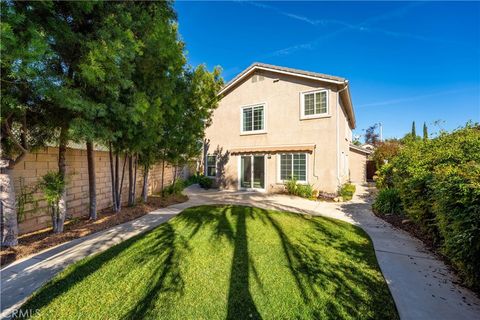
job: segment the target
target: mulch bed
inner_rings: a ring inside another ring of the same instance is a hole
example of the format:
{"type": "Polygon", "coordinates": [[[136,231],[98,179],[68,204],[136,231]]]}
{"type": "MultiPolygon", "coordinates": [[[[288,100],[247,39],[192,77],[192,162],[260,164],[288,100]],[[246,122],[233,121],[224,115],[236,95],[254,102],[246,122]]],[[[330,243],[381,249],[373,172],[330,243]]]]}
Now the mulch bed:
{"type": "Polygon", "coordinates": [[[24,257],[34,254],[43,250],[77,238],[83,237],[96,232],[133,220],[159,208],[166,207],[175,204],[187,201],[189,197],[181,195],[172,195],[164,197],[156,196],[149,196],[147,203],[139,203],[134,207],[122,207],[121,212],[116,214],[110,209],[99,213],[96,220],[89,220],[88,217],[75,218],[66,222],[64,228],[64,232],[60,234],[53,234],[51,228],[47,228],[19,236],[18,240],[19,244],[14,248],[2,248],[0,255],[0,265],[2,266],[24,257]]]}
{"type": "Polygon", "coordinates": [[[428,237],[424,231],[416,224],[411,221],[404,223],[405,220],[408,220],[408,218],[402,215],[390,214],[383,215],[375,214],[380,218],[386,221],[395,227],[403,230],[407,232],[423,242],[430,251],[432,251],[438,255],[437,248],[438,250],[438,246],[436,246],[432,238],[428,237]]]}

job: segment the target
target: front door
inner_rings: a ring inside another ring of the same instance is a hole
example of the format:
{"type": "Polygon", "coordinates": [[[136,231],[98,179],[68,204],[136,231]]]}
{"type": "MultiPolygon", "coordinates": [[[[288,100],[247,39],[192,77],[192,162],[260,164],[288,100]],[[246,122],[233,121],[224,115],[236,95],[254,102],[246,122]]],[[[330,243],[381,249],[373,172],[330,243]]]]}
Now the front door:
{"type": "Polygon", "coordinates": [[[241,188],[248,189],[265,189],[265,155],[249,155],[247,156],[241,156],[240,163],[240,184],[241,188]]]}

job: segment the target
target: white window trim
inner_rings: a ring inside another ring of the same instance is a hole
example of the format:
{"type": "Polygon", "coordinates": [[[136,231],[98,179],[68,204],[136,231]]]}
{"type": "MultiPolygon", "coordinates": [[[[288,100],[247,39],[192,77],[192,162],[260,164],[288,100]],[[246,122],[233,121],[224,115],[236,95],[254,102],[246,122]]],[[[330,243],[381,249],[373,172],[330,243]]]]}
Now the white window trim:
{"type": "MultiPolygon", "coordinates": [[[[308,184],[309,170],[309,154],[304,152],[292,152],[288,153],[281,153],[277,154],[277,184],[284,184],[286,180],[282,180],[281,177],[281,155],[294,154],[305,154],[306,158],[305,160],[306,162],[306,175],[305,173],[306,180],[297,180],[297,183],[302,184],[308,184]]],[[[293,160],[292,162],[292,167],[293,165],[293,160]]],[[[293,167],[292,170],[293,172],[293,167]]]]}
{"type": "Polygon", "coordinates": [[[211,178],[216,178],[217,176],[218,170],[217,166],[218,160],[218,158],[216,154],[207,154],[205,158],[205,176],[211,178]],[[208,157],[210,156],[214,156],[215,158],[215,175],[213,176],[209,176],[208,173],[208,157]]]}
{"type": "Polygon", "coordinates": [[[240,135],[248,135],[263,134],[267,133],[267,104],[268,103],[264,102],[263,103],[259,103],[241,106],[240,109],[240,135]],[[244,109],[257,107],[258,106],[262,106],[263,108],[263,128],[262,130],[258,130],[244,131],[243,128],[243,123],[244,109]]]}
{"type": "Polygon", "coordinates": [[[322,118],[331,117],[329,105],[329,90],[327,89],[321,89],[319,90],[312,90],[301,92],[300,93],[300,118],[301,120],[322,118]],[[309,115],[305,115],[304,95],[308,94],[313,94],[318,93],[321,92],[326,92],[326,105],[327,109],[326,113],[317,114],[309,115]]]}

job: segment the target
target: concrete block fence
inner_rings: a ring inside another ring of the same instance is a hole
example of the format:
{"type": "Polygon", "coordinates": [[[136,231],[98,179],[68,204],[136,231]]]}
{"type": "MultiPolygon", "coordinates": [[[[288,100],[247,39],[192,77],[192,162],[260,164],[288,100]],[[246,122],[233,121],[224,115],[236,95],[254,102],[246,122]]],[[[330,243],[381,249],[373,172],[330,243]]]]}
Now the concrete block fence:
{"type": "MultiPolygon", "coordinates": [[[[70,218],[88,215],[89,200],[88,195],[88,171],[86,150],[69,148],[66,153],[67,177],[67,213],[70,218]]],[[[17,199],[27,191],[31,190],[45,173],[58,170],[58,147],[46,147],[28,155],[13,169],[13,175],[17,199]]],[[[26,199],[32,200],[25,204],[19,227],[19,234],[35,231],[51,225],[51,218],[41,192],[38,191],[26,199]]],[[[97,197],[97,210],[105,209],[112,206],[111,184],[109,156],[108,151],[95,151],[95,162],[97,197]]],[[[161,191],[162,168],[160,163],[150,169],[148,189],[150,194],[161,191]]],[[[173,166],[166,163],[164,173],[164,186],[168,186],[173,180],[175,171],[173,166]]],[[[137,171],[136,190],[136,196],[140,198],[143,181],[143,171],[140,166],[137,171]]],[[[128,197],[128,162],[125,169],[124,183],[122,191],[122,202],[127,201],[128,197]]],[[[188,176],[188,168],[177,168],[177,177],[188,176]]],[[[119,163],[123,166],[123,157],[119,163]]]]}

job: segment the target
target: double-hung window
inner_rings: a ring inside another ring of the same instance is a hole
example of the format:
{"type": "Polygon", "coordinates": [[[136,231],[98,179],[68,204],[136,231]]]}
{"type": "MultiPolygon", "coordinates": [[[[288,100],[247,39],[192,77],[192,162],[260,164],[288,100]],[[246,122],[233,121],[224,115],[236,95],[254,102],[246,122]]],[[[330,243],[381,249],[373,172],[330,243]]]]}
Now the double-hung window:
{"type": "Polygon", "coordinates": [[[301,93],[301,118],[307,119],[310,118],[314,118],[323,116],[328,115],[328,90],[320,90],[318,91],[307,92],[301,93]]]}
{"type": "Polygon", "coordinates": [[[283,181],[291,179],[295,179],[299,182],[307,183],[307,155],[304,153],[297,153],[293,154],[283,154],[279,155],[279,180],[283,182],[283,181]]]}
{"type": "Polygon", "coordinates": [[[206,176],[209,177],[216,177],[216,155],[207,155],[206,160],[206,176]]]}
{"type": "Polygon", "coordinates": [[[241,116],[242,120],[242,125],[241,129],[242,133],[246,133],[265,132],[265,105],[255,105],[251,106],[243,107],[241,116]]]}

